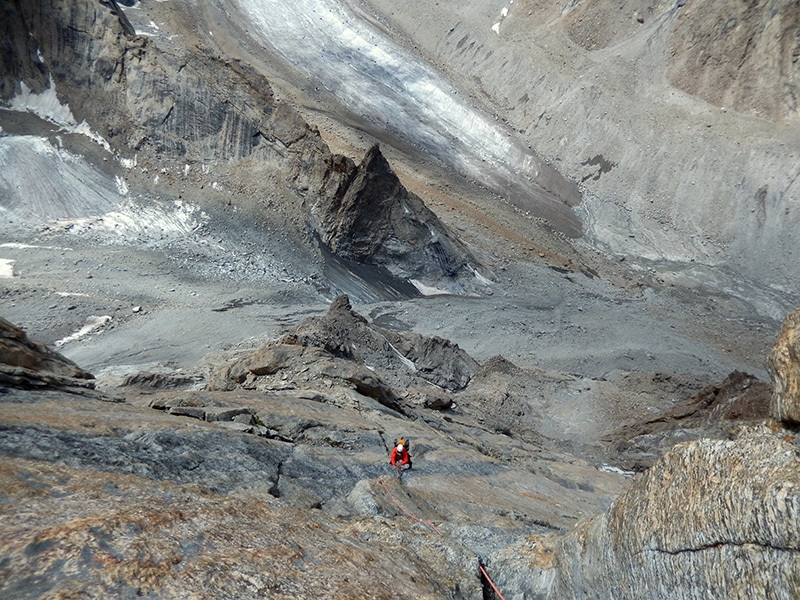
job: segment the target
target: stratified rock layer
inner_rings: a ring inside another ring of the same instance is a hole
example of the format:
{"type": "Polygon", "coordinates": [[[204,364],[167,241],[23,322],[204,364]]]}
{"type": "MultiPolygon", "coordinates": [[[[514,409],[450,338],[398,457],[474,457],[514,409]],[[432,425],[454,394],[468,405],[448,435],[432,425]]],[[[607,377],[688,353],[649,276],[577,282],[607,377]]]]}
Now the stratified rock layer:
{"type": "Polygon", "coordinates": [[[62,355],[41,344],[29,340],[24,331],[0,317],[0,383],[20,387],[45,386],[68,386],[93,387],[93,376],[62,355]]]}
{"type": "Polygon", "coordinates": [[[548,598],[680,599],[699,598],[793,598],[800,586],[800,462],[796,445],[763,427],[747,428],[733,441],[700,440],[674,447],[603,514],[583,521],[555,547],[556,576],[548,598]]]}
{"type": "Polygon", "coordinates": [[[767,366],[774,383],[774,389],[771,404],[771,414],[776,419],[792,423],[800,423],[800,307],[788,315],[782,326],[779,338],[768,356],[767,366]]]}

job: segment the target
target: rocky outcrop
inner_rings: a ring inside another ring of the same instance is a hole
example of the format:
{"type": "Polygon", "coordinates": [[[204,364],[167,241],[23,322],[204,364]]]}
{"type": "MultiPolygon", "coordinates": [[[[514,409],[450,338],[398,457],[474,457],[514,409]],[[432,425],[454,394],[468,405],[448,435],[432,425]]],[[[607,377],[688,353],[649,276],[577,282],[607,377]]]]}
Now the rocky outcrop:
{"type": "Polygon", "coordinates": [[[603,441],[613,444],[614,462],[628,469],[639,471],[649,467],[668,449],[677,443],[706,437],[726,438],[731,429],[739,425],[767,420],[770,416],[769,405],[772,387],[753,376],[735,370],[722,382],[708,386],[689,398],[677,403],[672,407],[645,420],[627,425],[604,436],[603,441]]]}
{"type": "Polygon", "coordinates": [[[20,387],[60,386],[94,388],[93,376],[65,357],[42,344],[30,341],[24,331],[0,317],[0,383],[11,386],[20,387]]]}
{"type": "MultiPolygon", "coordinates": [[[[480,365],[451,341],[435,337],[430,338],[409,332],[398,332],[374,326],[354,311],[347,296],[341,296],[334,300],[325,316],[308,318],[278,341],[268,344],[255,352],[217,369],[212,376],[210,385],[215,389],[230,389],[241,386],[265,389],[271,386],[285,387],[288,380],[310,385],[333,378],[351,383],[359,393],[371,397],[396,410],[401,410],[394,389],[433,386],[451,391],[463,389],[480,365]]],[[[440,406],[443,400],[435,401],[425,397],[440,406]]]]}
{"type": "Polygon", "coordinates": [[[722,597],[731,598],[791,598],[796,592],[800,569],[800,462],[795,441],[761,427],[743,429],[733,441],[700,440],[674,447],[622,495],[605,514],[585,520],[553,547],[555,576],[548,598],[563,600],[574,598],[671,599],[722,597]]]}
{"type": "Polygon", "coordinates": [[[779,337],[768,356],[767,366],[773,381],[774,387],[770,408],[772,416],[777,420],[795,424],[800,423],[800,307],[787,316],[783,323],[779,337]]]}
{"type": "Polygon", "coordinates": [[[472,283],[467,289],[475,287],[475,270],[480,264],[457,238],[453,236],[421,199],[405,189],[381,153],[376,144],[369,150],[359,166],[352,173],[346,187],[341,194],[321,198],[312,211],[316,231],[321,241],[335,254],[360,263],[383,267],[400,279],[419,279],[426,281],[456,282],[460,278],[472,283]]]}

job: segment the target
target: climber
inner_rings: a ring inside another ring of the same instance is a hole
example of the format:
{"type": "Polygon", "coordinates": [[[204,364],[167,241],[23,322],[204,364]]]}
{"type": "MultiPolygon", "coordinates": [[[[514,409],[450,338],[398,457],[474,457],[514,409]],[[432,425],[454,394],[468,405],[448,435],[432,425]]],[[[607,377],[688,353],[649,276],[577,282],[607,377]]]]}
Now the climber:
{"type": "Polygon", "coordinates": [[[397,442],[392,451],[390,461],[391,465],[394,466],[399,476],[399,468],[407,464],[409,471],[412,467],[412,464],[406,443],[401,437],[397,442]]]}

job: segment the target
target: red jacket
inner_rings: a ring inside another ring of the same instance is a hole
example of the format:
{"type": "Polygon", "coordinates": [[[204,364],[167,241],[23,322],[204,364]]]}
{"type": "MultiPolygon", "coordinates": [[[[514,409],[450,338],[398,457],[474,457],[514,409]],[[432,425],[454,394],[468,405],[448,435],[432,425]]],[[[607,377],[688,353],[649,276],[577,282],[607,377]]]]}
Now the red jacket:
{"type": "Polygon", "coordinates": [[[392,466],[396,466],[398,460],[401,460],[401,466],[409,463],[409,454],[406,448],[403,448],[402,452],[398,452],[396,445],[392,450],[390,462],[392,466]]]}

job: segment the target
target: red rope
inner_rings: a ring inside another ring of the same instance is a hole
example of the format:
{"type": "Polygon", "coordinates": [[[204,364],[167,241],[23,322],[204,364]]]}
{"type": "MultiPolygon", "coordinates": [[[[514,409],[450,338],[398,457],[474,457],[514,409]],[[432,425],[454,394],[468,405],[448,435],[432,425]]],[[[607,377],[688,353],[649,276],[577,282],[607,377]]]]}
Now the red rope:
{"type": "Polygon", "coordinates": [[[490,577],[482,565],[479,565],[479,568],[488,581],[495,592],[501,600],[505,600],[503,596],[490,577]]]}
{"type": "Polygon", "coordinates": [[[398,507],[407,515],[411,518],[417,521],[427,525],[431,527],[435,532],[441,536],[443,536],[442,532],[432,523],[419,518],[407,511],[391,493],[386,485],[383,480],[383,476],[379,477],[380,482],[388,494],[398,507]]]}
{"type": "MultiPolygon", "coordinates": [[[[438,535],[443,536],[442,532],[432,523],[419,518],[414,515],[404,508],[389,490],[384,481],[384,476],[377,478],[395,504],[408,516],[412,519],[427,525],[433,529],[438,535]]],[[[479,564],[479,568],[497,595],[499,596],[500,600],[506,600],[503,596],[492,580],[483,566],[479,564]]]]}

